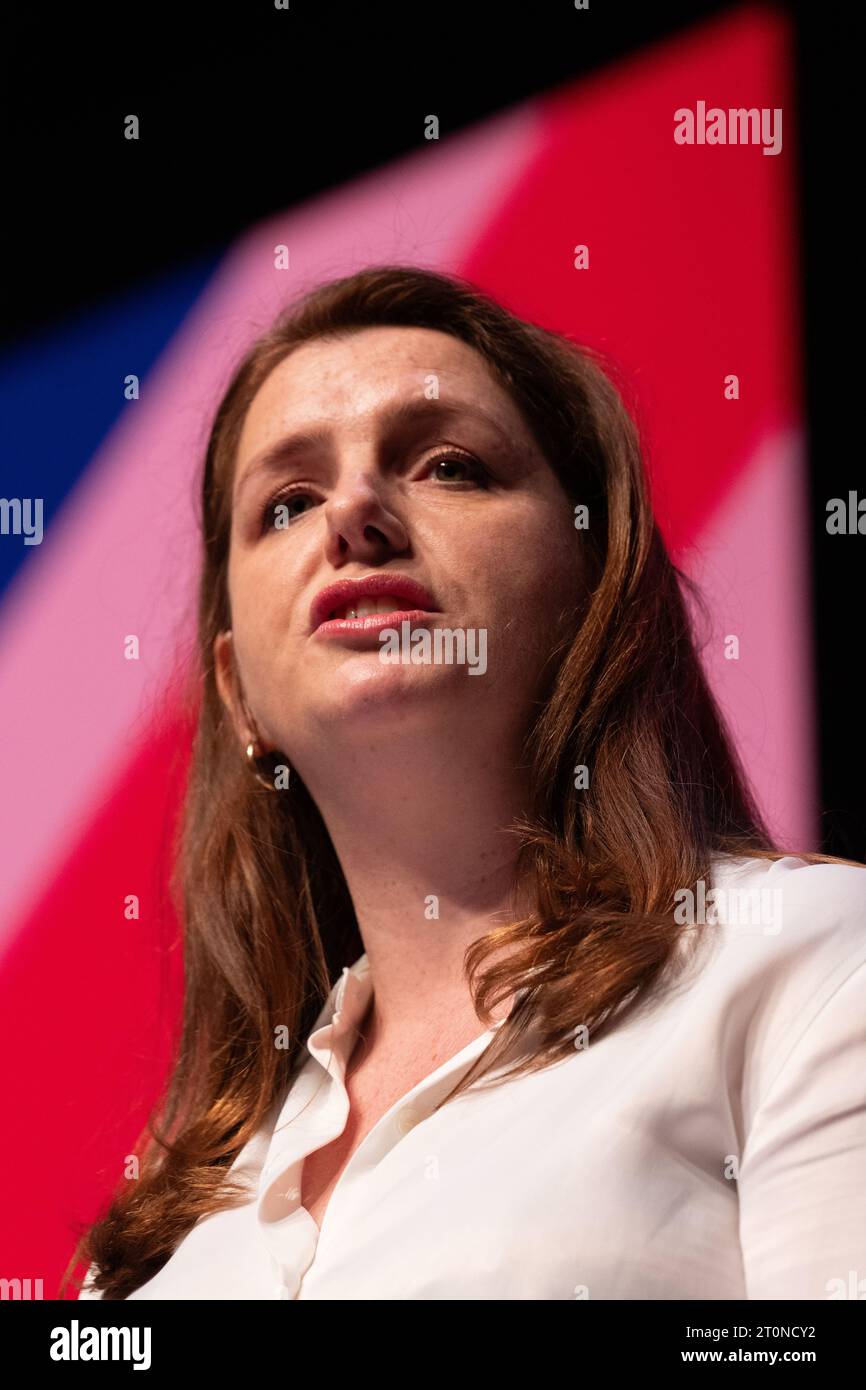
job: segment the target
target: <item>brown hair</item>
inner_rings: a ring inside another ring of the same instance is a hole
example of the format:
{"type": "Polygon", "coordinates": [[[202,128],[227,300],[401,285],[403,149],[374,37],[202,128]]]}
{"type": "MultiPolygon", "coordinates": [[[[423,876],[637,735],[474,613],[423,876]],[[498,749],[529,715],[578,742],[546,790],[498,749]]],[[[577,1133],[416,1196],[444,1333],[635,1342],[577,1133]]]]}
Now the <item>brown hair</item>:
{"type": "Polygon", "coordinates": [[[590,526],[580,533],[589,568],[589,597],[575,631],[553,656],[548,690],[526,741],[532,800],[513,831],[519,838],[519,880],[531,885],[535,911],[474,941],[464,959],[478,1015],[489,1027],[495,1003],[520,990],[512,1015],[446,1102],[494,1066],[532,1018],[539,1045],[496,1083],[572,1054],[579,1025],[595,1035],[616,1010],[618,1018],[660,987],[681,930],[673,916],[675,891],[709,876],[717,852],[779,858],[757,811],[699,661],[680,583],[689,583],[670,561],[654,521],[635,426],[597,354],[517,317],[464,280],[413,267],[380,266],[319,286],[282,314],[242,359],[216,412],[204,460],[202,490],[204,552],[198,606],[197,722],[179,853],[172,884],[184,925],[185,1000],[176,1063],[144,1135],[139,1180],[122,1183],[104,1215],[79,1242],[60,1288],[81,1259],[96,1265],[94,1285],[107,1299],[122,1299],[155,1275],[197,1219],[250,1198],[226,1171],[285,1091],[334,980],[364,949],[342,871],[318,810],[298,777],[285,797],[267,792],[250,775],[214,680],[213,639],[230,625],[227,583],[234,457],[246,410],[270,371],[301,343],[374,326],[410,325],[448,332],[477,350],[517,404],[570,498],[589,507],[590,526]],[[578,763],[590,769],[589,787],[575,789],[573,771],[578,763]],[[290,1048],[274,1047],[276,1026],[287,1025],[290,1048]],[[508,958],[483,969],[484,959],[505,947],[508,958]]]}

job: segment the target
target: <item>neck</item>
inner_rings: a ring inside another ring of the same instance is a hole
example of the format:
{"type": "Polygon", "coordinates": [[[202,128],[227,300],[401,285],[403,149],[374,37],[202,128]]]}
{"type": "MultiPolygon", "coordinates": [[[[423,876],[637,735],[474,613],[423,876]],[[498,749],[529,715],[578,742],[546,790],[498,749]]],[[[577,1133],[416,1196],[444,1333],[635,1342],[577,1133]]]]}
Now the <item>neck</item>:
{"type": "MultiPolygon", "coordinates": [[[[321,812],[345,876],[371,971],[375,997],[365,1026],[367,1049],[409,1045],[441,1030],[469,1041],[486,1027],[477,1017],[463,969],[463,956],[470,943],[528,910],[525,892],[515,881],[518,838],[506,828],[525,808],[527,787],[516,769],[516,759],[475,754],[472,762],[454,751],[467,745],[461,740],[431,759],[429,749],[403,749],[401,755],[383,756],[381,747],[370,764],[354,752],[316,762],[316,775],[307,784],[321,812]]],[[[508,1000],[493,1008],[494,1019],[508,1013],[508,1000]]]]}

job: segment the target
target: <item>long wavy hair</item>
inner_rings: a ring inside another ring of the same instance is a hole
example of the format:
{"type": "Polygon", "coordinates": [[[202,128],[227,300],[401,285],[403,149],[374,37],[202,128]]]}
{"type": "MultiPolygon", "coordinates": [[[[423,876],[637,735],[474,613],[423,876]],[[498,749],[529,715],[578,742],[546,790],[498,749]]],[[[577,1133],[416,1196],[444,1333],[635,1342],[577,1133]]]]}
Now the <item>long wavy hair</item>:
{"type": "Polygon", "coordinates": [[[675,892],[710,877],[715,854],[782,857],[765,829],[701,666],[681,574],[669,558],[653,517],[637,432],[610,369],[596,352],[516,316],[463,279],[413,267],[387,264],[318,286],[284,311],[242,358],[217,409],[205,454],[201,488],[203,559],[198,599],[198,663],[189,693],[196,730],[171,889],[184,930],[185,1005],[176,1056],[162,1095],[139,1141],[140,1177],[120,1183],[104,1214],[80,1239],[60,1289],[82,1260],[94,1265],[94,1286],[107,1299],[123,1299],[157,1273],[195,1222],[208,1214],[250,1199],[250,1191],[227,1171],[289,1085],[305,1054],[305,1042],[339,972],[365,950],[342,870],[318,809],[296,775],[287,794],[271,794],[251,776],[215,682],[213,639],[231,625],[227,590],[232,478],[239,435],[250,403],[272,369],[300,344],[376,326],[421,326],[451,334],[478,351],[522,412],[569,498],[589,508],[590,525],[580,533],[589,579],[586,600],[567,639],[552,653],[548,686],[529,722],[524,759],[530,771],[530,800],[511,830],[518,838],[518,881],[530,888],[531,913],[483,935],[465,951],[464,970],[479,1018],[489,1028],[495,1004],[515,993],[513,1013],[442,1105],[491,1071],[531,1021],[537,1044],[494,1084],[574,1054],[575,1031],[583,1024],[591,1037],[661,990],[683,928],[674,919],[675,892]],[[277,1026],[287,1025],[289,1048],[273,1045],[277,1026]],[[578,764],[590,770],[586,788],[574,785],[578,764]]]}

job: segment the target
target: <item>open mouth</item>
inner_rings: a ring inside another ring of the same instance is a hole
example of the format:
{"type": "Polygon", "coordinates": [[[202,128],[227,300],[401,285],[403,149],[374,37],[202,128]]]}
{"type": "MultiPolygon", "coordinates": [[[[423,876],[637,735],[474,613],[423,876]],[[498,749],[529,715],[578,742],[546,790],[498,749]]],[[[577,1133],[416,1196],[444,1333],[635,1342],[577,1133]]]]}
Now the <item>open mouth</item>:
{"type": "Polygon", "coordinates": [[[362,618],[378,614],[391,614],[398,615],[403,612],[416,611],[416,607],[411,605],[411,600],[404,600],[406,607],[401,607],[401,600],[392,596],[385,596],[376,598],[362,598],[342,605],[328,614],[325,621],[329,621],[362,618]]]}
{"type": "Polygon", "coordinates": [[[310,631],[314,632],[324,625],[352,623],[354,630],[365,630],[388,618],[420,617],[429,612],[437,611],[434,596],[411,576],[385,572],[340,580],[324,588],[312,603],[310,631]]]}

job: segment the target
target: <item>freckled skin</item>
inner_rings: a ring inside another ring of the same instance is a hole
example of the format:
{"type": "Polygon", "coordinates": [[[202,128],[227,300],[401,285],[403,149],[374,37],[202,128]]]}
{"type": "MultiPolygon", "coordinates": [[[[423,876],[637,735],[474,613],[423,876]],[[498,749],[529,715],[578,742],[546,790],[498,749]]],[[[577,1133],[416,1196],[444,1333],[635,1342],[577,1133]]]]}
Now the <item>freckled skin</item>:
{"type": "MultiPolygon", "coordinates": [[[[321,340],[303,346],[274,369],[251,404],[240,436],[235,477],[239,482],[258,453],[290,432],[320,422],[333,428],[333,445],[288,474],[286,481],[309,481],[310,493],[287,528],[256,537],[251,528],[251,512],[275,486],[271,478],[242,492],[234,517],[229,574],[234,642],[247,696],[268,744],[285,750],[302,773],[315,761],[316,748],[351,718],[357,737],[381,738],[399,721],[420,736],[433,718],[447,718],[455,732],[470,736],[479,718],[509,744],[524,721],[544,661],[555,637],[555,615],[577,588],[580,550],[569,501],[507,393],[496,383],[481,355],[460,341],[436,330],[389,327],[363,330],[342,341],[321,340]],[[439,625],[487,630],[487,672],[475,677],[458,665],[388,665],[380,663],[378,641],[355,647],[310,639],[307,629],[311,600],[326,584],[383,569],[406,572],[430,589],[443,612],[439,625]],[[378,414],[393,399],[424,397],[430,373],[438,378],[440,400],[476,403],[498,419],[513,444],[508,458],[493,431],[471,419],[439,428],[432,426],[397,459],[384,456],[390,442],[378,414]],[[425,461],[441,444],[459,445],[493,474],[489,490],[474,486],[459,465],[425,469],[425,461]]],[[[225,643],[219,643],[216,660],[225,662],[225,643]]]]}

